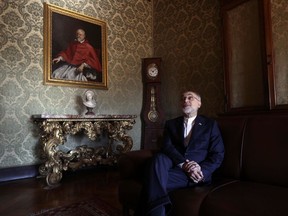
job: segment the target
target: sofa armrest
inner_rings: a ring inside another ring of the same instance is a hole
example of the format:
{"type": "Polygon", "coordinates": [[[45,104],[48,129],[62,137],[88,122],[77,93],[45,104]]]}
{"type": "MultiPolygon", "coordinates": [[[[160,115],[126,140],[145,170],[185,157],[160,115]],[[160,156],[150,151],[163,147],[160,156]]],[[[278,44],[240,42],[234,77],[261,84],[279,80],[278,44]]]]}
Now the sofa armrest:
{"type": "Polygon", "coordinates": [[[118,162],[118,166],[121,180],[122,179],[139,179],[143,176],[146,164],[153,155],[156,152],[152,150],[134,150],[136,151],[132,151],[125,153],[119,157],[118,162]]]}

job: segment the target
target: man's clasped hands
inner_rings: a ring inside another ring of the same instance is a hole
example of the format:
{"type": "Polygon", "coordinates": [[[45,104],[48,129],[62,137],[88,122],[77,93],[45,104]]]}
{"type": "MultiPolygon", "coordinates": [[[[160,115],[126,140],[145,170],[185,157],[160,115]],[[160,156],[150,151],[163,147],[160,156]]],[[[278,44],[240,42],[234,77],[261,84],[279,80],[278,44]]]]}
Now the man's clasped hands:
{"type": "Polygon", "coordinates": [[[182,166],[182,168],[192,180],[196,183],[197,183],[203,180],[204,177],[200,166],[197,162],[193,161],[186,160],[182,166]]]}

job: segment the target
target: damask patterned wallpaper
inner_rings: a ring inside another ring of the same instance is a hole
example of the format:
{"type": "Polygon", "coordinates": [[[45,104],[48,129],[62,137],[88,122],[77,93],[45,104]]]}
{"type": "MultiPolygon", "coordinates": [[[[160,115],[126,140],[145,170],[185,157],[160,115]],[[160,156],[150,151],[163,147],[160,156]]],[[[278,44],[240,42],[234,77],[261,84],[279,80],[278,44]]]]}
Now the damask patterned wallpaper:
{"type": "MultiPolygon", "coordinates": [[[[187,88],[195,89],[202,95],[203,105],[200,112],[211,117],[224,110],[224,102],[220,8],[218,1],[186,0],[86,0],[67,1],[63,0],[51,0],[45,2],[100,19],[107,22],[108,50],[108,90],[93,90],[97,96],[97,105],[96,112],[102,114],[133,114],[140,115],[142,102],[141,58],[155,56],[162,57],[163,62],[162,91],[162,105],[167,118],[173,117],[181,113],[178,108],[179,92],[187,88]]],[[[80,99],[86,89],[43,85],[43,39],[45,35],[43,31],[43,0],[20,0],[16,1],[2,0],[0,4],[0,29],[1,33],[0,42],[0,168],[33,164],[38,163],[39,135],[30,119],[31,114],[47,113],[60,114],[66,113],[73,114],[79,114],[84,112],[80,99]]],[[[141,133],[141,122],[139,116],[136,120],[136,124],[130,133],[134,141],[134,149],[138,149],[140,145],[141,133]]]]}
{"type": "MultiPolygon", "coordinates": [[[[45,34],[43,30],[43,0],[0,0],[0,29],[1,33],[0,40],[0,168],[35,164],[39,163],[38,154],[39,145],[38,141],[39,135],[35,129],[35,125],[30,119],[31,115],[44,113],[55,114],[81,114],[85,111],[82,105],[81,97],[87,89],[43,85],[43,38],[45,34]]],[[[97,0],[77,0],[73,1],[61,0],[51,0],[45,2],[105,21],[107,25],[108,65],[108,90],[93,90],[97,97],[97,106],[95,110],[97,114],[133,114],[140,115],[142,103],[141,58],[151,57],[153,52],[152,33],[152,2],[145,0],[109,0],[105,1],[97,0]]],[[[133,129],[130,133],[134,141],[135,150],[140,147],[141,127],[139,116],[133,129]]]]}
{"type": "Polygon", "coordinates": [[[274,70],[275,78],[274,76],[275,81],[276,103],[278,105],[284,105],[288,103],[288,94],[287,96],[288,87],[287,82],[288,84],[288,63],[287,59],[288,55],[288,40],[287,42],[288,34],[288,9],[287,0],[271,0],[271,4],[272,8],[271,7],[272,24],[273,42],[274,50],[273,48],[274,54],[274,70]]]}
{"type": "Polygon", "coordinates": [[[199,111],[208,116],[214,116],[224,111],[224,106],[223,61],[221,28],[220,5],[219,1],[210,0],[206,1],[198,0],[155,0],[154,14],[155,32],[153,37],[154,41],[155,56],[161,56],[163,61],[163,67],[162,104],[165,109],[166,118],[174,117],[180,113],[179,106],[179,93],[184,89],[193,89],[199,92],[202,97],[202,107],[199,111]]]}

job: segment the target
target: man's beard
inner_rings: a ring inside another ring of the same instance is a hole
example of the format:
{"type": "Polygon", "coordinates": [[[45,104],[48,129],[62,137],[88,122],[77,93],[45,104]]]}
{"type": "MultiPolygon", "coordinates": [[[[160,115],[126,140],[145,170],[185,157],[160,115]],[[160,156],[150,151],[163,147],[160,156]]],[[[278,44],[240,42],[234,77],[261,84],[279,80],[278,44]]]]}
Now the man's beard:
{"type": "Polygon", "coordinates": [[[196,112],[197,110],[190,106],[186,106],[182,108],[183,113],[187,115],[191,114],[196,112]]]}

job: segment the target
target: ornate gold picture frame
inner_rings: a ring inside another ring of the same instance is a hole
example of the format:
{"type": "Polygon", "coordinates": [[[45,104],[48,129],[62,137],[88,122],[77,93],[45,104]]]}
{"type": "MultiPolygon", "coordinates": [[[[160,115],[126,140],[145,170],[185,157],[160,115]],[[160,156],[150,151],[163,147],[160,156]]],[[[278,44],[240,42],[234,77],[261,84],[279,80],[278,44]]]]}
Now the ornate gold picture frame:
{"type": "Polygon", "coordinates": [[[107,82],[107,48],[106,23],[100,20],[52,5],[44,3],[44,84],[52,85],[78,87],[104,89],[108,89],[107,82]]]}

